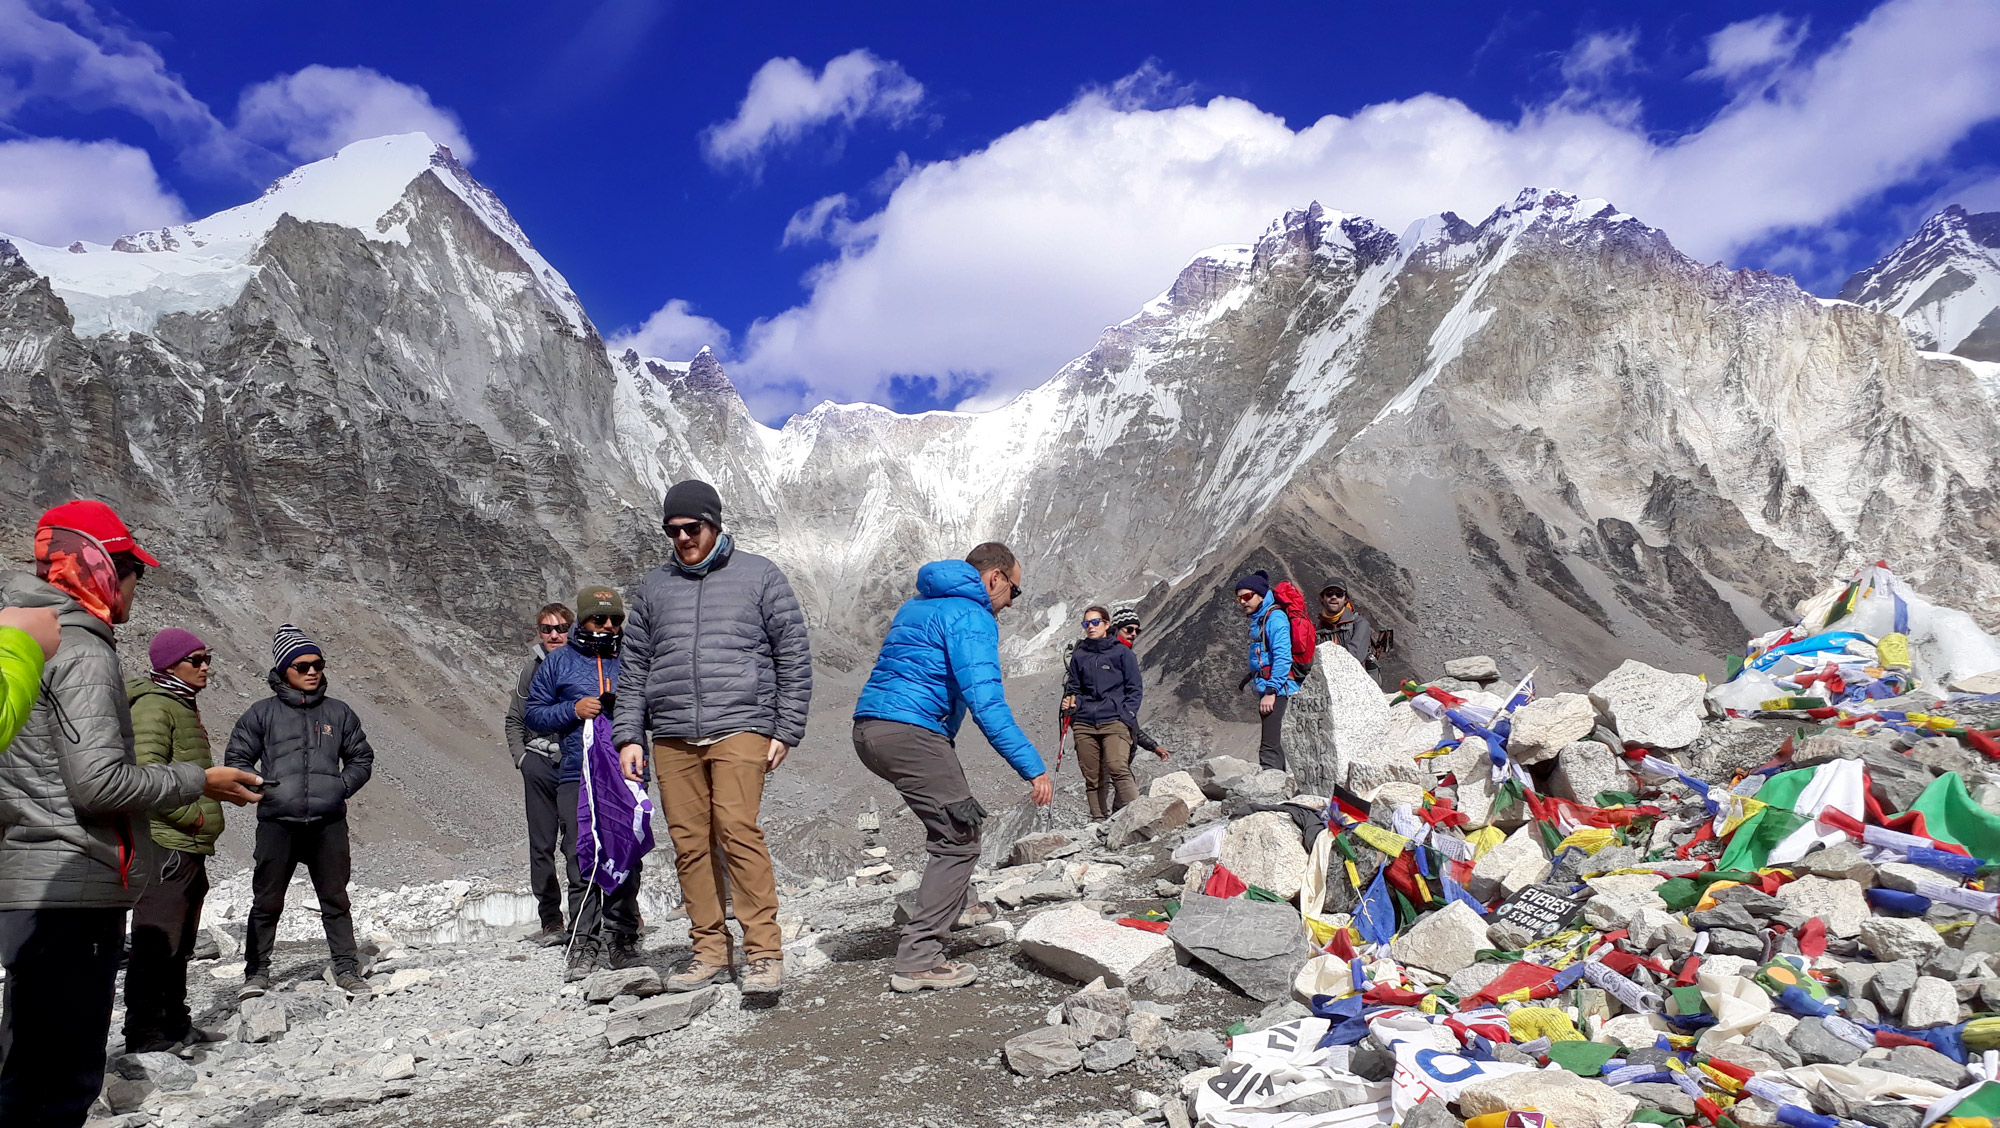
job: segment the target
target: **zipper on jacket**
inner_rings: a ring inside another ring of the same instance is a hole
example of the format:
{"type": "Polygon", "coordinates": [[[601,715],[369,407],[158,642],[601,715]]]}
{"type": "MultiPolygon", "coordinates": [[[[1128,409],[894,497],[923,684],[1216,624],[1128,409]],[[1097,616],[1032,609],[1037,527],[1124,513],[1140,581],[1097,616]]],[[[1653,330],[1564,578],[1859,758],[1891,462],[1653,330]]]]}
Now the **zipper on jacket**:
{"type": "Polygon", "coordinates": [[[701,696],[699,666],[699,651],[701,635],[701,622],[702,600],[706,574],[696,577],[697,589],[693,636],[691,642],[691,697],[693,705],[694,729],[694,739],[700,740],[704,737],[701,721],[700,700],[701,696]]]}

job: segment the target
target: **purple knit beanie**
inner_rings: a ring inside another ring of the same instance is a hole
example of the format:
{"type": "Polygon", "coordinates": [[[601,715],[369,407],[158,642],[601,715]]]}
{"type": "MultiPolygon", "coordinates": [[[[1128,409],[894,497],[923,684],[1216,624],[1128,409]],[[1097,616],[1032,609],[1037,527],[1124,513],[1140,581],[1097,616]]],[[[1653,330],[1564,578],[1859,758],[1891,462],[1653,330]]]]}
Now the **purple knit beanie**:
{"type": "Polygon", "coordinates": [[[152,669],[157,672],[162,672],[196,652],[207,649],[205,642],[193,633],[177,627],[170,627],[159,632],[152,640],[148,653],[152,669]]]}

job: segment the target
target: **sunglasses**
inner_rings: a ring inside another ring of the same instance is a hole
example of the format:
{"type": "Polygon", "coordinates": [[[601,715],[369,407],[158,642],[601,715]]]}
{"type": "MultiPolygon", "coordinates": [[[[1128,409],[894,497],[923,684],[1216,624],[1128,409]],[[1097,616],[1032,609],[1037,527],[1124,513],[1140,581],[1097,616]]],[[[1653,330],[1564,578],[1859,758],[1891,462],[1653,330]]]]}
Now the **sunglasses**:
{"type": "Polygon", "coordinates": [[[310,674],[324,671],[327,663],[322,659],[311,659],[293,663],[290,669],[301,674],[310,674]]]}
{"type": "Polygon", "coordinates": [[[669,523],[663,526],[670,538],[677,540],[684,539],[693,539],[697,537],[704,523],[699,521],[686,523],[669,523]]]}
{"type": "Polygon", "coordinates": [[[212,661],[212,656],[204,651],[186,656],[183,661],[191,666],[199,668],[209,666],[212,661]]]}
{"type": "Polygon", "coordinates": [[[584,626],[594,630],[603,630],[616,623],[622,624],[624,616],[594,616],[584,620],[584,626]]]}
{"type": "Polygon", "coordinates": [[[1237,594],[1236,599],[1239,603],[1246,603],[1260,601],[1261,597],[1252,592],[1241,592],[1237,594]]]}
{"type": "Polygon", "coordinates": [[[556,635],[567,634],[571,628],[568,624],[538,624],[538,633],[545,635],[556,635]]]}
{"type": "Polygon", "coordinates": [[[1023,590],[1019,584],[1010,584],[1010,599],[1018,599],[1022,593],[1023,590]]]}
{"type": "Polygon", "coordinates": [[[1118,633],[1123,634],[1128,634],[1136,637],[1142,633],[1141,628],[1137,626],[1128,625],[1118,628],[1118,633]]]}
{"type": "Polygon", "coordinates": [[[1082,625],[1086,627],[1093,627],[1103,625],[1107,620],[1097,617],[1090,617],[1082,620],[1082,625]]]}

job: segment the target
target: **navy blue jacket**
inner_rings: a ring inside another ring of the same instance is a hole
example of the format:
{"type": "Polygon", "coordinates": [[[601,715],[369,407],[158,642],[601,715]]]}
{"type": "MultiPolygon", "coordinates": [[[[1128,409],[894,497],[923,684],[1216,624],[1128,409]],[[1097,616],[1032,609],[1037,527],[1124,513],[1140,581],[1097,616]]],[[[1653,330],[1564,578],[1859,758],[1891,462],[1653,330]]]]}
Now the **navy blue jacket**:
{"type": "MultiPolygon", "coordinates": [[[[617,689],[620,660],[616,658],[600,659],[581,650],[579,636],[572,635],[571,643],[546,655],[530,684],[524,711],[527,728],[559,739],[562,752],[559,782],[579,782],[583,753],[583,720],[576,715],[575,704],[581,699],[617,689]]],[[[610,714],[600,714],[599,723],[612,724],[610,714]]]]}
{"type": "Polygon", "coordinates": [[[1075,697],[1077,707],[1074,718],[1078,723],[1094,724],[1117,720],[1123,722],[1135,737],[1139,729],[1137,719],[1143,695],[1142,675],[1134,652],[1115,638],[1108,636],[1100,639],[1085,639],[1077,643],[1070,657],[1063,695],[1075,697]]]}
{"type": "Polygon", "coordinates": [[[968,710],[987,739],[1023,779],[1032,780],[1047,771],[1043,759],[1013,717],[1005,699],[998,655],[998,628],[991,602],[978,572],[963,560],[929,562],[918,571],[918,596],[904,603],[893,619],[877,660],[857,703],[855,718],[887,720],[915,725],[954,739],[968,710]]]}

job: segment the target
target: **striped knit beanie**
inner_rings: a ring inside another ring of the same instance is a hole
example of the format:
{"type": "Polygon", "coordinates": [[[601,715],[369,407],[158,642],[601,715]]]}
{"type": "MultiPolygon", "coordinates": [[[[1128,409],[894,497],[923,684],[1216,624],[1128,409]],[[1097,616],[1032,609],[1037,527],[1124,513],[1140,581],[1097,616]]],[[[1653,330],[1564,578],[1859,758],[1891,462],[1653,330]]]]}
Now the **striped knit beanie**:
{"type": "Polygon", "coordinates": [[[308,638],[297,626],[287,623],[280,626],[275,634],[272,645],[274,663],[273,670],[280,672],[301,656],[309,654],[324,656],[319,644],[308,638]]]}

